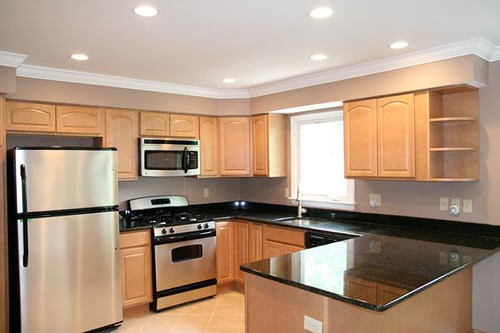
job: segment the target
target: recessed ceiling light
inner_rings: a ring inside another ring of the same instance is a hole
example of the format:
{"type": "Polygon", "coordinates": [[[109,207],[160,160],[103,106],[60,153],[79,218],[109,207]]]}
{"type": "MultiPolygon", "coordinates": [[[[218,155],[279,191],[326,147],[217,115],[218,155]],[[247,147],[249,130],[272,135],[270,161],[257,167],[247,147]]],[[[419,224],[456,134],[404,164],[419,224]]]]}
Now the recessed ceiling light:
{"type": "Polygon", "coordinates": [[[408,45],[408,43],[404,41],[398,41],[389,45],[390,48],[393,49],[402,49],[407,47],[408,45]]]}
{"type": "Polygon", "coordinates": [[[331,8],[325,7],[320,7],[313,10],[309,13],[310,17],[317,19],[324,19],[329,17],[332,16],[333,12],[331,8]]]}
{"type": "Polygon", "coordinates": [[[70,57],[74,60],[85,61],[89,59],[89,57],[87,55],[83,54],[72,54],[70,57]]]}
{"type": "Polygon", "coordinates": [[[159,10],[153,7],[149,6],[139,6],[135,8],[134,11],[137,15],[145,17],[153,17],[158,15],[159,14],[159,10]]]}
{"type": "Polygon", "coordinates": [[[228,84],[234,83],[237,81],[233,78],[226,78],[222,80],[222,82],[228,84]]]}
{"type": "Polygon", "coordinates": [[[315,54],[311,56],[310,59],[315,61],[319,61],[327,59],[327,56],[323,54],[315,54]]]}

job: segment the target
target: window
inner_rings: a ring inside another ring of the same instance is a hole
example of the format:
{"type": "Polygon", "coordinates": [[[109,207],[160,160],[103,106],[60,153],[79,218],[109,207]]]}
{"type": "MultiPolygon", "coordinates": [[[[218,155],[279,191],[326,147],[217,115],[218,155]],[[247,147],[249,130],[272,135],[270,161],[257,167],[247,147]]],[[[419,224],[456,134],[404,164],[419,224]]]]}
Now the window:
{"type": "Polygon", "coordinates": [[[343,115],[341,110],[326,112],[303,115],[291,116],[291,197],[296,200],[298,189],[300,189],[300,198],[305,205],[322,208],[354,209],[354,181],[345,179],[344,174],[343,115]]]}

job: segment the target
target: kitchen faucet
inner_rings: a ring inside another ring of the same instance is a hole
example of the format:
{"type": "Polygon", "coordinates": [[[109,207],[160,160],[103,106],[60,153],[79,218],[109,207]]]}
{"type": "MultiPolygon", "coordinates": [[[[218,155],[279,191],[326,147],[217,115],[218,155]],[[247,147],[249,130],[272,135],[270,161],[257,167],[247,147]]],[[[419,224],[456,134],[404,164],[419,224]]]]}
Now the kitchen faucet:
{"type": "Polygon", "coordinates": [[[300,198],[300,194],[299,185],[297,185],[297,195],[296,200],[297,198],[297,208],[298,206],[297,217],[300,218],[301,218],[303,213],[306,213],[307,211],[306,209],[302,207],[301,199],[300,198]]]}

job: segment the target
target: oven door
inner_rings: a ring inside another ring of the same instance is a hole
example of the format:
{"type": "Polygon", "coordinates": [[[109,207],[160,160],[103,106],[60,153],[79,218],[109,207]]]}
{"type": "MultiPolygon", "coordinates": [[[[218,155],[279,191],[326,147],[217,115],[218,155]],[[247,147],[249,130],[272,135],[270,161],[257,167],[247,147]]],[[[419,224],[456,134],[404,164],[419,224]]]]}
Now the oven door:
{"type": "Polygon", "coordinates": [[[216,242],[216,237],[214,235],[209,237],[178,241],[159,244],[155,244],[156,291],[157,292],[163,291],[169,289],[216,278],[216,264],[215,260],[216,242]]]}

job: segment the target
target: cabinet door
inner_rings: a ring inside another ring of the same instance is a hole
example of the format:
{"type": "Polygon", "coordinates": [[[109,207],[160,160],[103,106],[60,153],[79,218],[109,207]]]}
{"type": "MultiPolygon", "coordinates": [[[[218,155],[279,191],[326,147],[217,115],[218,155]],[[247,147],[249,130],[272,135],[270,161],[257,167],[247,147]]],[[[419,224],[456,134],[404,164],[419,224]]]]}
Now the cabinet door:
{"type": "Polygon", "coordinates": [[[240,270],[240,265],[248,263],[248,223],[244,222],[233,222],[235,247],[235,266],[234,264],[235,274],[234,274],[236,282],[244,283],[244,272],[240,270]]]}
{"type": "Polygon", "coordinates": [[[216,225],[217,240],[216,247],[216,257],[217,279],[218,284],[222,284],[234,281],[233,280],[233,239],[232,226],[230,222],[217,222],[216,225]]]}
{"type": "Polygon", "coordinates": [[[218,122],[216,117],[200,117],[199,122],[200,152],[201,163],[200,168],[200,176],[219,176],[219,137],[218,122]]]}
{"type": "Polygon", "coordinates": [[[136,247],[126,248],[120,250],[122,273],[122,283],[123,305],[125,308],[137,305],[149,303],[152,299],[152,287],[151,260],[150,251],[148,246],[140,246],[136,247]]]}
{"type": "Polygon", "coordinates": [[[84,134],[102,136],[104,127],[104,120],[103,111],[98,108],[92,107],[70,106],[56,106],[56,133],[75,134],[84,134]]]}
{"type": "Polygon", "coordinates": [[[169,136],[170,132],[170,116],[168,113],[160,112],[140,112],[140,136],[152,136],[165,137],[169,136]]]}
{"type": "Polygon", "coordinates": [[[269,173],[269,158],[268,125],[268,115],[261,115],[257,116],[252,116],[252,155],[253,175],[258,175],[267,176],[269,173]]]}
{"type": "Polygon", "coordinates": [[[257,261],[262,259],[263,235],[263,227],[259,224],[249,223],[248,228],[248,262],[257,261]]]}
{"type": "Polygon", "coordinates": [[[170,114],[170,136],[175,137],[185,137],[198,138],[198,124],[199,120],[198,116],[188,115],[170,114]]]}
{"type": "Polygon", "coordinates": [[[267,240],[263,240],[263,259],[269,258],[282,255],[283,253],[283,244],[278,242],[267,240]]]}
{"type": "Polygon", "coordinates": [[[377,286],[376,282],[366,280],[350,276],[345,276],[344,281],[344,292],[346,296],[373,304],[377,304],[377,286]]]}
{"type": "Polygon", "coordinates": [[[138,163],[137,159],[138,155],[138,131],[139,116],[137,111],[127,110],[116,110],[108,109],[106,112],[106,120],[105,147],[117,147],[118,171],[118,178],[122,180],[129,180],[138,179],[137,167],[138,163]]]}
{"type": "MultiPolygon", "coordinates": [[[[0,96],[0,147],[2,147],[3,146],[6,139],[5,137],[4,118],[4,111],[6,107],[5,104],[5,98],[2,96],[0,96]]],[[[1,198],[1,193],[0,196],[1,198]]]]}
{"type": "Polygon", "coordinates": [[[403,95],[377,99],[378,129],[378,177],[384,177],[413,178],[415,174],[414,162],[415,158],[414,135],[414,94],[403,95]]]}
{"type": "Polygon", "coordinates": [[[344,154],[345,171],[344,172],[346,177],[377,177],[377,114],[376,99],[369,100],[344,103],[344,145],[345,149],[344,154]]]}
{"type": "Polygon", "coordinates": [[[250,122],[248,117],[225,117],[219,119],[220,139],[221,169],[221,175],[235,176],[246,175],[250,175],[250,122]]]}
{"type": "Polygon", "coordinates": [[[287,254],[300,251],[304,249],[304,247],[297,246],[285,244],[283,244],[282,253],[283,254],[287,254]]]}
{"type": "Polygon", "coordinates": [[[5,124],[7,131],[36,132],[46,132],[55,133],[56,127],[56,113],[54,105],[19,102],[9,101],[7,103],[7,112],[5,122],[5,124]]]}

